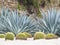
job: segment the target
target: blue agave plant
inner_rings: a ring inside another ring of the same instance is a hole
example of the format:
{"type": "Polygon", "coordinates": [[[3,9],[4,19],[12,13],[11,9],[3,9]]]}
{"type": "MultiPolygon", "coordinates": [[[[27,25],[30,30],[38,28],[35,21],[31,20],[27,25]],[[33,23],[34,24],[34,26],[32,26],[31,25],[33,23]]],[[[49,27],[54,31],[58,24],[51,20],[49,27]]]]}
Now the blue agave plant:
{"type": "Polygon", "coordinates": [[[41,10],[42,18],[43,19],[38,19],[38,25],[39,31],[42,31],[46,33],[54,33],[54,34],[58,33],[59,35],[60,27],[60,20],[59,22],[60,18],[60,11],[56,10],[58,9],[52,8],[46,11],[48,12],[46,13],[41,10]]]}
{"type": "Polygon", "coordinates": [[[19,13],[15,10],[13,11],[8,9],[7,11],[3,10],[0,17],[0,33],[13,32],[15,34],[19,33],[20,32],[26,32],[26,31],[30,33],[34,32],[35,29],[36,31],[36,24],[33,19],[30,18],[32,17],[29,17],[24,14],[25,15],[21,14],[17,14],[19,13]]]}

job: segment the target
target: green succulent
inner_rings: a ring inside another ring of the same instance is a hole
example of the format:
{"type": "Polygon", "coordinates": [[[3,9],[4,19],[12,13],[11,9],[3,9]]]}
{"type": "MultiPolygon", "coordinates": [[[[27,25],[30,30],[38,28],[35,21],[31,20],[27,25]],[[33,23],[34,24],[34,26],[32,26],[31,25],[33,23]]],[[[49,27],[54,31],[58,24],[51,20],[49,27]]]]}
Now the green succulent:
{"type": "Polygon", "coordinates": [[[46,39],[54,39],[59,38],[54,34],[50,33],[46,35],[46,39]]]}
{"type": "Polygon", "coordinates": [[[6,36],[4,34],[0,34],[0,38],[4,38],[6,36]]]}
{"type": "Polygon", "coordinates": [[[16,35],[16,39],[25,40],[27,40],[27,36],[23,33],[19,33],[16,35]]]}
{"type": "Polygon", "coordinates": [[[29,33],[25,32],[22,32],[28,37],[26,38],[31,38],[33,36],[29,33]]]}
{"type": "Polygon", "coordinates": [[[38,27],[39,31],[46,33],[46,34],[51,33],[55,34],[60,35],[60,9],[59,11],[55,8],[50,8],[52,9],[47,9],[46,13],[47,12],[46,14],[42,9],[40,11],[42,16],[42,20],[41,18],[38,18],[38,20],[36,20],[38,24],[39,29],[38,27]]]}
{"type": "Polygon", "coordinates": [[[14,40],[14,34],[11,32],[7,32],[5,35],[5,40],[14,40]]]}
{"type": "MultiPolygon", "coordinates": [[[[35,20],[33,19],[31,19],[31,17],[26,15],[26,13],[22,13],[18,14],[20,13],[16,10],[13,10],[15,11],[8,9],[10,8],[2,8],[0,18],[0,33],[4,33],[5,34],[7,32],[11,32],[15,34],[15,35],[19,33],[20,32],[27,32],[32,33],[32,30],[34,33],[34,31],[37,27],[36,26],[35,20]]],[[[39,29],[37,29],[37,30],[38,30],[39,29]]]]}
{"type": "Polygon", "coordinates": [[[34,35],[34,40],[39,39],[44,39],[45,38],[45,34],[42,32],[36,32],[34,35]]]}

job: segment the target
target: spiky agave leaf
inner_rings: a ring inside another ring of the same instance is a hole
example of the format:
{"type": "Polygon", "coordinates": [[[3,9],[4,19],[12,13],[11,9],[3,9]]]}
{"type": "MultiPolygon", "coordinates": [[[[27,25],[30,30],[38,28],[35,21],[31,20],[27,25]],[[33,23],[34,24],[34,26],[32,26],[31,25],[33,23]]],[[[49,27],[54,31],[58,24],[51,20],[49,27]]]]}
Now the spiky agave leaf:
{"type": "Polygon", "coordinates": [[[49,9],[51,10],[47,10],[47,15],[45,12],[41,11],[42,16],[43,18],[42,19],[38,19],[38,22],[40,31],[42,31],[46,33],[54,33],[54,34],[58,33],[58,32],[60,28],[60,24],[58,23],[59,21],[60,16],[60,12],[54,8],[49,9]],[[58,28],[59,28],[59,29],[58,30],[58,28]]]}
{"type": "Polygon", "coordinates": [[[10,13],[10,9],[8,7],[7,9],[4,7],[3,6],[0,12],[0,30],[4,30],[5,31],[0,31],[0,33],[5,33],[6,31],[5,32],[6,28],[3,22],[5,22],[4,16],[6,19],[7,17],[10,13]]]}
{"type": "Polygon", "coordinates": [[[11,9],[4,7],[2,7],[1,12],[1,17],[2,15],[6,17],[7,16],[8,16],[11,9]]]}
{"type": "Polygon", "coordinates": [[[1,33],[5,32],[3,33],[8,32],[14,32],[12,33],[16,34],[20,32],[26,32],[26,31],[30,33],[34,30],[35,30],[36,27],[34,22],[32,18],[32,21],[31,18],[27,16],[24,14],[25,15],[21,14],[19,15],[17,11],[16,10],[14,11],[10,11],[7,17],[2,15],[0,19],[0,29],[1,27],[0,31],[1,33]],[[2,20],[2,21],[1,22],[1,20],[2,20]]]}

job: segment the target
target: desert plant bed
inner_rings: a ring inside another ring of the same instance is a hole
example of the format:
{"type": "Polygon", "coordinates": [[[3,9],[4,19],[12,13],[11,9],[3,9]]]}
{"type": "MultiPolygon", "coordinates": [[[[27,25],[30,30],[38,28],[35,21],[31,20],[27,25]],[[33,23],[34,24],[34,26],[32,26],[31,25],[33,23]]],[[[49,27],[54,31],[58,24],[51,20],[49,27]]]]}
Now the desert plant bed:
{"type": "Polygon", "coordinates": [[[43,18],[36,17],[34,18],[30,16],[26,16],[28,15],[25,13],[23,13],[19,14],[17,10],[12,10],[9,8],[5,8],[4,6],[1,10],[0,19],[0,44],[2,45],[6,44],[4,45],[18,45],[16,44],[20,45],[18,44],[23,45],[38,45],[36,44],[41,45],[59,45],[60,43],[59,44],[60,38],[59,40],[60,32],[60,10],[55,9],[57,8],[52,8],[47,10],[47,16],[46,14],[42,9],[40,10],[42,17],[43,18]]]}

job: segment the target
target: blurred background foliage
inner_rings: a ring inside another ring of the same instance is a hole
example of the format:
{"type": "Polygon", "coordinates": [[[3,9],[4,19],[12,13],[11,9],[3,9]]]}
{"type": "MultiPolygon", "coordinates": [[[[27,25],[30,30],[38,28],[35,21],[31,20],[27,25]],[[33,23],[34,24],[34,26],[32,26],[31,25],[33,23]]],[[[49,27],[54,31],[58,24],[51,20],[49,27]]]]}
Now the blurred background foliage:
{"type": "MultiPolygon", "coordinates": [[[[25,7],[24,10],[26,9],[29,14],[32,14],[35,13],[36,16],[41,17],[40,11],[39,12],[40,8],[43,8],[44,9],[45,7],[52,7],[52,6],[56,6],[56,5],[59,6],[60,5],[60,2],[59,2],[60,0],[17,0],[18,1],[18,5],[22,6],[23,5],[25,7]],[[58,3],[59,3],[59,4],[58,3]]],[[[20,8],[18,8],[19,10],[20,8]]]]}
{"type": "Polygon", "coordinates": [[[34,14],[35,16],[42,17],[40,13],[40,8],[42,8],[43,10],[45,10],[51,7],[59,7],[60,6],[60,0],[4,0],[4,1],[2,1],[0,0],[0,6],[3,3],[6,7],[7,5],[11,7],[14,9],[14,8],[17,8],[18,10],[20,10],[20,11],[22,10],[23,11],[27,10],[27,11],[30,16],[30,14],[34,14]],[[10,1],[12,2],[10,3],[10,1]],[[11,4],[11,5],[8,4],[11,4]],[[7,2],[7,4],[6,3],[7,2]],[[17,2],[17,3],[16,2],[17,2]],[[12,3],[12,4],[11,3],[12,3]],[[13,4],[14,3],[14,4],[13,4]],[[14,4],[15,4],[15,5],[14,4]],[[11,6],[12,5],[12,6],[11,6]]]}

